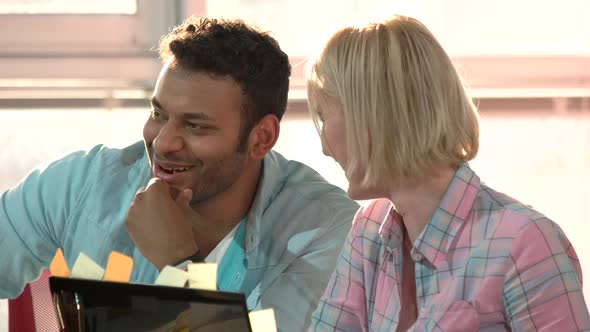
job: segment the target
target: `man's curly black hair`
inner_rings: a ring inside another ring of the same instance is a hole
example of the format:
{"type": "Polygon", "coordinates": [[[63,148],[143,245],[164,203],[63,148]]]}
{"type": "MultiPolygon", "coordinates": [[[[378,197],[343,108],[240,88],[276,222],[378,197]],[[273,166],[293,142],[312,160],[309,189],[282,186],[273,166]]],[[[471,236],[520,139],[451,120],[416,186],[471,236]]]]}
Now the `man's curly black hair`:
{"type": "Polygon", "coordinates": [[[194,16],[189,18],[160,40],[159,49],[160,57],[165,63],[171,56],[175,56],[175,63],[188,70],[200,72],[205,72],[215,75],[232,77],[241,87],[245,95],[242,113],[240,140],[242,149],[251,130],[258,121],[268,114],[274,114],[280,120],[284,114],[287,104],[289,81],[291,70],[288,57],[280,48],[276,40],[267,33],[262,31],[239,20],[216,19],[194,16]]]}

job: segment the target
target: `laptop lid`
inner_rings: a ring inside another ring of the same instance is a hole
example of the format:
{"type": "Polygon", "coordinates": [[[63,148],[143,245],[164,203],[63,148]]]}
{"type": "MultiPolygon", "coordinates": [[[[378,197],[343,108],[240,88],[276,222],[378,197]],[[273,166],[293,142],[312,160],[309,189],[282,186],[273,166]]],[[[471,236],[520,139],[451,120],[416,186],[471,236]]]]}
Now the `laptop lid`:
{"type": "Polygon", "coordinates": [[[191,331],[209,332],[226,331],[251,332],[250,324],[244,294],[227,292],[149,285],[56,277],[49,277],[49,283],[60,329],[64,331],[96,332],[103,331],[176,331],[180,332],[191,331]]]}

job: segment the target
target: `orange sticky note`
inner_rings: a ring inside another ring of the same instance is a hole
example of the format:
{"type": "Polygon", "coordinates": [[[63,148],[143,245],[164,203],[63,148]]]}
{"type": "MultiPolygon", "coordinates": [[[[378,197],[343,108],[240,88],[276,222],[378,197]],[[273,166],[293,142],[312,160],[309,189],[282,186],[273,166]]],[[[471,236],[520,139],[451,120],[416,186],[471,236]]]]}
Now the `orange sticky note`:
{"type": "Polygon", "coordinates": [[[105,272],[104,279],[106,281],[124,282],[128,282],[130,278],[133,266],[133,260],[131,257],[127,256],[113,250],[109,256],[105,272]]]}
{"type": "Polygon", "coordinates": [[[61,248],[58,248],[52,261],[50,265],[50,272],[52,276],[65,277],[70,277],[70,272],[68,268],[61,248]]]}

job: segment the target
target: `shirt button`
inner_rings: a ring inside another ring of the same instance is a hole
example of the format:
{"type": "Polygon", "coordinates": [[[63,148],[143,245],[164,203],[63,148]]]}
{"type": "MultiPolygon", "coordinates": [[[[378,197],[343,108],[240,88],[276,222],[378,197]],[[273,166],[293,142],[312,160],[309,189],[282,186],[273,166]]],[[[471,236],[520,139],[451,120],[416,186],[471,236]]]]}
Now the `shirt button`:
{"type": "Polygon", "coordinates": [[[417,252],[415,252],[411,254],[412,259],[417,262],[422,260],[424,258],[423,255],[417,252]]]}

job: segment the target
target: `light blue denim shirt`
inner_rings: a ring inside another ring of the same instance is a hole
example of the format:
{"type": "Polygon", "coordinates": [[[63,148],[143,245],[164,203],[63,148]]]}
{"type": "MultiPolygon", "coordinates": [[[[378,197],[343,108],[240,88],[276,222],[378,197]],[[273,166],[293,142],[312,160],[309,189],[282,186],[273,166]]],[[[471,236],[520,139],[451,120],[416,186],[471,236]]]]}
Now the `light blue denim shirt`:
{"type": "MultiPolygon", "coordinates": [[[[149,181],[151,173],[143,142],[139,142],[124,149],[113,149],[99,145],[90,150],[73,153],[41,170],[34,170],[18,186],[0,195],[0,298],[12,298],[19,294],[26,283],[35,279],[49,264],[58,247],[62,247],[70,269],[81,251],[105,267],[109,253],[114,250],[132,256],[134,260],[132,282],[153,283],[158,274],[157,270],[139,251],[129,237],[124,224],[128,210],[137,190],[149,181]]],[[[248,309],[274,308],[279,329],[283,331],[302,331],[309,323],[310,317],[332,273],[340,250],[358,206],[340,189],[328,183],[317,173],[301,163],[287,160],[277,152],[269,152],[263,162],[263,174],[255,200],[245,219],[245,230],[228,251],[232,257],[224,257],[220,263],[218,283],[222,290],[240,291],[246,294],[248,309]]]]}

